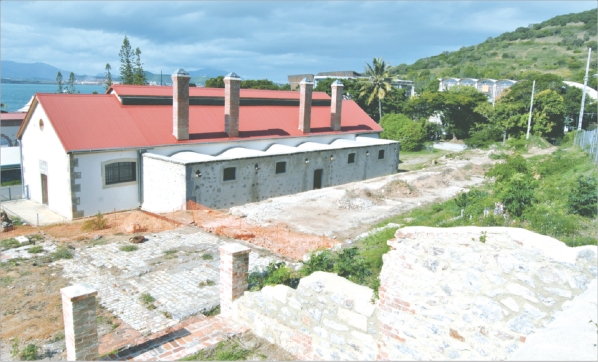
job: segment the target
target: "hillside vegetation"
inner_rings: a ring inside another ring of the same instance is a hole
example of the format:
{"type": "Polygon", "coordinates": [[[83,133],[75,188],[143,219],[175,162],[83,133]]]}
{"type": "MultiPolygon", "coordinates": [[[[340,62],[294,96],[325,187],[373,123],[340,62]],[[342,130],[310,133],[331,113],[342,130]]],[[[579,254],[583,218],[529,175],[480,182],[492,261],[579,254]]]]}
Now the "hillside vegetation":
{"type": "MultiPolygon", "coordinates": [[[[426,89],[431,90],[438,87],[436,78],[442,77],[510,79],[518,80],[525,76],[526,72],[533,71],[556,74],[566,80],[583,83],[588,47],[592,47],[592,56],[590,74],[596,74],[597,23],[597,12],[596,9],[583,12],[558,16],[530,27],[519,27],[514,31],[504,33],[495,38],[490,37],[481,44],[465,47],[453,52],[447,51],[435,56],[420,59],[411,65],[401,64],[392,68],[391,72],[400,78],[416,81],[416,92],[420,93],[426,89]]],[[[596,89],[596,79],[590,76],[589,85],[596,89]]]]}

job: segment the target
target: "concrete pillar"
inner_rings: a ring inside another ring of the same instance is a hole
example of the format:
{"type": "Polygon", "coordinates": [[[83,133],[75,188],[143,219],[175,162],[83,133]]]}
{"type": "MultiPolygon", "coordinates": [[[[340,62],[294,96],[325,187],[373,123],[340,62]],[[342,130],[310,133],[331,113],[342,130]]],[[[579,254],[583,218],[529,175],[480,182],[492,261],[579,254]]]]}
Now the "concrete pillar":
{"type": "Polygon", "coordinates": [[[310,133],[311,112],[312,98],[313,82],[310,82],[306,77],[299,83],[300,87],[300,99],[299,122],[299,129],[304,133],[310,133]]]}
{"type": "Polygon", "coordinates": [[[341,131],[341,118],[343,95],[343,84],[338,80],[334,81],[331,86],[332,87],[331,106],[331,126],[332,130],[337,131],[341,131]]]}
{"type": "Polygon", "coordinates": [[[233,72],[232,72],[224,77],[225,89],[225,133],[230,137],[238,137],[239,133],[239,118],[240,96],[240,92],[241,80],[239,76],[233,72]]]}
{"type": "Polygon", "coordinates": [[[173,82],[173,135],[179,140],[189,140],[189,87],[190,77],[188,73],[182,69],[180,69],[172,75],[171,78],[173,82]]]}
{"type": "Polygon", "coordinates": [[[68,361],[77,361],[81,360],[88,361],[98,360],[98,340],[96,318],[96,298],[97,292],[91,285],[80,284],[61,289],[63,314],[65,330],[65,338],[68,361]]]}
{"type": "Polygon", "coordinates": [[[249,265],[249,257],[250,249],[242,245],[235,243],[231,243],[220,247],[220,302],[221,314],[226,315],[230,315],[232,311],[232,305],[233,301],[241,296],[248,288],[247,278],[249,265]]]}

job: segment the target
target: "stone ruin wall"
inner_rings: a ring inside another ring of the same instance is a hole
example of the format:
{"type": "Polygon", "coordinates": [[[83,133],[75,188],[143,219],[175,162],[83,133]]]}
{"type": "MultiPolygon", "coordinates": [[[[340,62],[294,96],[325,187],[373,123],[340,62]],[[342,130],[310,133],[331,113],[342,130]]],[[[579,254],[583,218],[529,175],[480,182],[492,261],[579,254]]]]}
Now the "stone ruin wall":
{"type": "Polygon", "coordinates": [[[247,292],[233,303],[233,315],[236,320],[247,325],[256,334],[278,345],[303,360],[425,360],[470,359],[477,360],[504,359],[524,344],[528,335],[550,323],[555,313],[567,308],[571,300],[586,290],[589,283],[596,283],[596,246],[569,248],[560,241],[522,229],[465,227],[451,228],[406,227],[397,231],[395,239],[389,241],[392,250],[384,256],[384,266],[381,273],[380,299],[371,304],[372,290],[355,284],[333,274],[318,272],[302,279],[296,290],[282,285],[264,288],[259,292],[247,292]]]}

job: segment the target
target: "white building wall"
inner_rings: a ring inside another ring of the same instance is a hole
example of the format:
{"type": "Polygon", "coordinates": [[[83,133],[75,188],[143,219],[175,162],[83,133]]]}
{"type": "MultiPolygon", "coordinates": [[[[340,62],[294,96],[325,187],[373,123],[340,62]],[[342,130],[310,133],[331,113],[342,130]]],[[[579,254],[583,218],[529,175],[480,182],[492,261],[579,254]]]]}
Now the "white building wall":
{"type": "Polygon", "coordinates": [[[116,161],[137,162],[137,150],[132,150],[128,151],[118,151],[95,153],[76,153],[73,155],[78,165],[74,168],[74,172],[81,177],[75,181],[80,185],[80,192],[76,192],[74,195],[75,200],[78,201],[77,211],[83,211],[83,215],[77,215],[78,217],[95,215],[99,212],[104,213],[116,211],[135,209],[140,206],[138,191],[139,176],[138,167],[137,168],[136,182],[132,183],[109,185],[104,185],[103,164],[107,162],[116,161]]]}
{"type": "Polygon", "coordinates": [[[46,174],[48,181],[48,207],[68,219],[72,219],[72,206],[71,199],[69,157],[63,147],[52,125],[40,104],[38,104],[22,137],[22,157],[23,181],[30,199],[42,204],[41,173],[46,174]],[[39,128],[41,119],[43,123],[43,130],[39,128]]]}
{"type": "Polygon", "coordinates": [[[186,202],[186,166],[181,163],[172,162],[166,158],[160,159],[149,157],[143,156],[144,171],[143,190],[144,196],[143,209],[149,211],[158,213],[179,210],[186,202]]]}

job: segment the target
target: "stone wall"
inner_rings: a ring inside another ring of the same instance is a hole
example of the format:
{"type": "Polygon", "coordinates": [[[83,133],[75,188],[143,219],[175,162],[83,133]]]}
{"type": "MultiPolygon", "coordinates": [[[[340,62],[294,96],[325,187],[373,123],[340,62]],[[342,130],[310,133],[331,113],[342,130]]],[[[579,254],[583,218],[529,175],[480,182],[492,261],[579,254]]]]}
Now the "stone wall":
{"type": "Polygon", "coordinates": [[[233,313],[235,319],[251,328],[252,332],[283,348],[303,360],[373,360],[376,356],[376,339],[379,334],[376,307],[371,301],[374,292],[369,288],[354,284],[343,278],[331,273],[317,272],[301,280],[296,290],[282,285],[264,287],[260,292],[246,292],[244,296],[234,302],[233,313]]]}
{"type": "Polygon", "coordinates": [[[527,336],[544,327],[554,319],[555,312],[568,308],[572,299],[582,293],[597,275],[596,246],[570,248],[558,240],[522,229],[465,227],[451,228],[406,227],[398,230],[395,239],[389,241],[392,250],[384,256],[384,264],[381,274],[380,299],[374,304],[370,303],[373,290],[352,283],[333,274],[318,272],[302,279],[296,291],[285,286],[266,287],[260,292],[247,292],[234,303],[234,315],[255,333],[282,347],[300,359],[321,360],[428,360],[469,359],[476,360],[505,359],[526,342],[527,336]]]}

